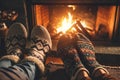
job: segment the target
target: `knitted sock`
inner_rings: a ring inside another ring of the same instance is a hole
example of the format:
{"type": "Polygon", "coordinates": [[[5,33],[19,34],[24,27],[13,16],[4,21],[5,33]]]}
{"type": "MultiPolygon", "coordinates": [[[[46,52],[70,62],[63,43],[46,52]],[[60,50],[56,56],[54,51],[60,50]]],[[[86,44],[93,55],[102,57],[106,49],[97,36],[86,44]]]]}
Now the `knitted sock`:
{"type": "Polygon", "coordinates": [[[95,55],[95,50],[93,45],[89,39],[82,34],[78,34],[76,37],[76,41],[77,39],[76,43],[76,47],[79,54],[79,56],[81,59],[86,68],[91,72],[89,73],[92,73],[94,69],[98,67],[102,67],[97,61],[95,55]]]}
{"type": "MultiPolygon", "coordinates": [[[[83,65],[79,57],[77,50],[75,48],[72,36],[70,35],[66,35],[68,34],[64,35],[59,39],[58,46],[57,45],[58,52],[64,63],[65,68],[66,72],[69,76],[71,80],[76,80],[80,73],[84,72],[83,71],[87,72],[88,75],[89,73],[85,67],[83,65]]],[[[84,78],[84,75],[79,77],[80,79],[84,78]]],[[[84,79],[87,80],[89,79],[84,79]]]]}

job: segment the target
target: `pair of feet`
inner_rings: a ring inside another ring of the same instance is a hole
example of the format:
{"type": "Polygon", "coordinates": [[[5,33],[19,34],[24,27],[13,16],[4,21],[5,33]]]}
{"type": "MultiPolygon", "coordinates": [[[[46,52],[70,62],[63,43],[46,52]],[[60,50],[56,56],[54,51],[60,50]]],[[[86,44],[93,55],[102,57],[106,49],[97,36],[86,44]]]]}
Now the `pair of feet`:
{"type": "Polygon", "coordinates": [[[20,23],[14,23],[14,24],[10,26],[10,29],[9,27],[5,40],[6,53],[7,51],[6,55],[1,58],[1,60],[5,59],[9,59],[10,60],[14,63],[17,63],[20,59],[24,58],[23,61],[31,61],[37,64],[39,68],[43,68],[39,70],[44,71],[44,66],[43,61],[44,63],[44,56],[45,58],[47,51],[48,53],[51,48],[52,44],[50,36],[48,32],[44,27],[40,26],[33,27],[31,34],[29,45],[29,46],[26,50],[26,45],[28,34],[26,29],[24,25],[20,23]]]}
{"type": "Polygon", "coordinates": [[[89,39],[82,34],[80,33],[75,33],[73,34],[69,33],[64,35],[59,39],[58,44],[58,46],[57,47],[59,56],[62,58],[67,74],[69,75],[71,80],[91,80],[93,79],[94,80],[117,80],[111,76],[108,71],[104,68],[96,61],[95,56],[95,51],[94,47],[89,39]],[[87,70],[86,67],[90,69],[87,70]],[[85,66],[83,64],[84,62],[85,66]],[[88,70],[90,70],[90,72],[89,72],[88,70]],[[91,79],[91,76],[93,78],[91,79]],[[91,75],[89,74],[90,73],[91,73],[91,75]]]}

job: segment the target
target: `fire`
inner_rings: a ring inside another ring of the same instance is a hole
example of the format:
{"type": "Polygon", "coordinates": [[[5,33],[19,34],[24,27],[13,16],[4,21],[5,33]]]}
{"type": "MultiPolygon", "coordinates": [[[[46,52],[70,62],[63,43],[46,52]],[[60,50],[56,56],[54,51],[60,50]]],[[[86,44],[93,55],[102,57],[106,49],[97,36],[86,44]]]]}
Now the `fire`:
{"type": "Polygon", "coordinates": [[[66,18],[63,19],[61,27],[57,28],[57,33],[61,32],[66,33],[67,30],[72,26],[73,22],[72,18],[74,17],[69,13],[68,14],[68,19],[66,18]]]}
{"type": "Polygon", "coordinates": [[[86,28],[87,31],[92,31],[94,29],[92,28],[87,24],[85,20],[81,21],[80,22],[84,28],[86,28]]]}
{"type": "MultiPolygon", "coordinates": [[[[69,28],[70,30],[73,32],[77,30],[73,27],[71,26],[74,26],[72,25],[76,23],[77,22],[73,20],[73,15],[72,17],[71,13],[68,12],[68,18],[65,17],[62,22],[61,27],[58,27],[57,29],[57,33],[60,33],[61,32],[65,34],[67,30],[68,32],[69,28]],[[72,27],[72,29],[70,29],[71,28],[72,27]]],[[[81,20],[80,22],[84,28],[89,28],[86,22],[84,21],[86,20],[81,20]]],[[[80,30],[82,30],[81,27],[80,30]]]]}
{"type": "Polygon", "coordinates": [[[80,21],[80,22],[85,29],[87,26],[86,22],[83,20],[84,21],[80,21]]]}
{"type": "Polygon", "coordinates": [[[69,8],[70,6],[73,10],[73,11],[77,8],[73,5],[68,5],[69,8]]]}

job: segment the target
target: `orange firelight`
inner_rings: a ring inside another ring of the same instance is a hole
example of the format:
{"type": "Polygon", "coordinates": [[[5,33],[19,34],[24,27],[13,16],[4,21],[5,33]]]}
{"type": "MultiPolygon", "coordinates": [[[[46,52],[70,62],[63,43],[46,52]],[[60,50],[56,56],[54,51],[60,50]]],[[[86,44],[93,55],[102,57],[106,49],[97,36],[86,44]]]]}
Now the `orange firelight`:
{"type": "Polygon", "coordinates": [[[66,18],[63,19],[61,27],[57,28],[57,33],[61,32],[66,33],[66,32],[70,27],[71,29],[71,27],[73,24],[74,23],[72,19],[74,17],[71,15],[72,14],[68,12],[68,19],[66,18]]]}
{"type": "MultiPolygon", "coordinates": [[[[58,27],[57,29],[57,33],[63,32],[61,33],[65,34],[69,29],[72,31],[73,32],[77,30],[73,27],[72,28],[73,24],[77,23],[75,22],[77,21],[73,20],[73,15],[72,17],[71,13],[68,12],[68,18],[65,17],[62,22],[61,27],[58,27]],[[70,29],[70,28],[71,28],[72,29],[70,29]]],[[[83,20],[84,21],[80,21],[80,22],[84,28],[87,28],[88,27],[85,21],[83,20]]],[[[81,28],[80,30],[82,30],[81,28]]]]}

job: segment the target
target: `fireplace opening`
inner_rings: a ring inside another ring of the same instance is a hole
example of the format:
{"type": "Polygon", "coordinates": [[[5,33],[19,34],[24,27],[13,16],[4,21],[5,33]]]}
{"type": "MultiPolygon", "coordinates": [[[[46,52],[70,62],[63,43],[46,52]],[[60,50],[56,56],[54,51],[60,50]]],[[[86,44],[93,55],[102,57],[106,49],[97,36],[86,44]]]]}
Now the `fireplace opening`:
{"type": "Polygon", "coordinates": [[[98,3],[97,4],[92,2],[90,3],[86,1],[85,3],[75,1],[75,3],[71,3],[75,0],[71,0],[72,2],[67,1],[69,2],[62,1],[62,3],[58,1],[58,2],[53,0],[53,2],[44,0],[46,1],[35,1],[37,2],[32,1],[32,3],[27,4],[27,15],[29,16],[28,19],[29,30],[31,31],[33,26],[38,25],[43,25],[49,32],[51,36],[53,44],[51,54],[48,54],[47,56],[46,64],[51,63],[51,62],[57,64],[63,64],[57,53],[57,43],[61,35],[66,33],[70,31],[73,31],[73,33],[80,32],[81,32],[85,35],[91,40],[95,47],[95,50],[98,61],[103,64],[106,64],[111,65],[109,64],[115,65],[119,65],[118,63],[116,64],[116,61],[120,60],[119,59],[120,43],[120,5],[114,4],[111,1],[111,4],[107,4],[107,2],[106,2],[102,4],[98,1],[98,3]],[[114,56],[113,54],[115,54],[115,58],[114,56]],[[72,26],[72,30],[71,28],[72,26]]]}
{"type": "MultiPolygon", "coordinates": [[[[61,35],[71,30],[71,31],[75,32],[81,32],[87,36],[93,41],[98,42],[103,42],[103,46],[105,42],[106,43],[114,44],[114,43],[118,45],[118,44],[120,41],[119,37],[120,35],[119,24],[120,20],[119,15],[120,17],[120,6],[112,5],[50,5],[38,4],[34,4],[33,6],[33,10],[34,24],[37,25],[42,25],[47,28],[51,36],[52,40],[58,40],[61,35]],[[77,31],[76,31],[76,27],[74,27],[74,24],[77,25],[77,31]],[[71,28],[72,27],[74,28],[71,28]]],[[[97,43],[100,44],[102,43],[97,43]]]]}

